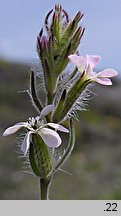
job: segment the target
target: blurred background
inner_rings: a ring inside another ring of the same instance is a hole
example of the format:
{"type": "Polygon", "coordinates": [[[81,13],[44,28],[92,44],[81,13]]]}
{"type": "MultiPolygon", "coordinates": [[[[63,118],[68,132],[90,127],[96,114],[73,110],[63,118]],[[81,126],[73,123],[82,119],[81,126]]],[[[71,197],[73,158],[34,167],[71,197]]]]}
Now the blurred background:
{"type": "Polygon", "coordinates": [[[71,19],[80,10],[85,14],[81,24],[86,28],[79,50],[81,54],[94,54],[99,55],[103,58],[98,66],[96,71],[111,67],[117,70],[119,73],[118,77],[112,79],[114,85],[105,87],[100,85],[95,85],[91,90],[96,94],[89,102],[88,110],[79,114],[80,121],[76,123],[76,142],[74,150],[72,154],[63,167],[64,171],[60,171],[54,176],[50,192],[50,199],[54,200],[80,200],[121,199],[121,107],[121,44],[120,40],[121,36],[121,29],[120,25],[121,19],[121,14],[120,12],[121,4],[120,0],[112,1],[77,0],[71,1],[63,0],[59,1],[49,0],[14,1],[0,0],[1,5],[0,10],[0,24],[1,28],[0,35],[0,199],[3,200],[31,200],[37,200],[39,195],[38,189],[39,185],[39,179],[27,171],[24,161],[19,152],[19,147],[21,143],[21,139],[20,135],[14,135],[7,137],[1,137],[4,129],[17,122],[24,121],[31,116],[36,116],[37,114],[31,104],[30,98],[24,90],[28,90],[29,80],[29,70],[31,66],[37,62],[36,43],[36,37],[43,24],[46,13],[54,7],[54,5],[60,3],[68,11],[71,19]]]}

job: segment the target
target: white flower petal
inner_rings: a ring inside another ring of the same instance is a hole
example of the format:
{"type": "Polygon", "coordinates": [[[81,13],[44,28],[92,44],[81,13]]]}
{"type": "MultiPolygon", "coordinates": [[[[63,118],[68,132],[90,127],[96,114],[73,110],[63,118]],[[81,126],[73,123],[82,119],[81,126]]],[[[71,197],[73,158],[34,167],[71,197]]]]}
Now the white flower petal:
{"type": "Polygon", "coordinates": [[[21,122],[16,124],[15,125],[8,128],[4,131],[3,136],[7,136],[15,133],[20,129],[23,127],[27,127],[28,125],[29,124],[25,122],[21,122]]]}
{"type": "Polygon", "coordinates": [[[95,77],[94,80],[96,82],[103,85],[112,85],[112,81],[108,78],[102,78],[104,77],[100,78],[95,77]]]}
{"type": "Polygon", "coordinates": [[[96,75],[98,78],[103,77],[107,77],[108,78],[113,77],[118,75],[118,72],[115,70],[111,68],[107,69],[106,69],[97,73],[96,75]]]}
{"type": "Polygon", "coordinates": [[[100,56],[94,55],[86,55],[87,62],[88,66],[89,64],[92,70],[93,70],[98,63],[100,62],[101,58],[100,56]]]}
{"type": "Polygon", "coordinates": [[[44,107],[41,112],[40,115],[41,118],[49,114],[53,109],[53,105],[48,105],[44,107]]]}
{"type": "Polygon", "coordinates": [[[48,146],[53,148],[58,147],[61,143],[62,142],[60,137],[57,132],[54,131],[50,129],[46,128],[43,128],[39,131],[38,132],[39,134],[42,138],[46,145],[48,145],[48,146]]]}
{"type": "Polygon", "coordinates": [[[61,125],[54,123],[47,123],[47,125],[53,128],[62,132],[69,133],[69,130],[64,127],[61,125]]]}
{"type": "Polygon", "coordinates": [[[78,68],[81,73],[83,73],[83,71],[84,71],[86,66],[87,66],[86,58],[82,56],[79,56],[75,54],[71,54],[73,55],[69,55],[68,57],[78,68]]]}
{"type": "Polygon", "coordinates": [[[88,78],[93,78],[91,77],[95,76],[95,74],[92,69],[90,65],[89,64],[86,70],[86,74],[90,77],[88,78]]]}
{"type": "Polygon", "coordinates": [[[21,146],[21,150],[24,154],[25,156],[29,148],[30,144],[30,136],[32,133],[30,130],[26,135],[21,146]]]}

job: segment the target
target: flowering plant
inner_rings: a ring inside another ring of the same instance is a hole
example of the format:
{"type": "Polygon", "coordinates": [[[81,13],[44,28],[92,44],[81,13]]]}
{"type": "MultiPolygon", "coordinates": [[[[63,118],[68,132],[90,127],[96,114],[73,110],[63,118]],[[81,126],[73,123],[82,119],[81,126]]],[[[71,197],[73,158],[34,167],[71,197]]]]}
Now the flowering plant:
{"type": "Polygon", "coordinates": [[[44,32],[43,27],[37,37],[37,52],[40,60],[42,71],[38,73],[32,68],[30,72],[30,87],[28,92],[34,106],[38,112],[38,116],[36,117],[29,118],[29,120],[24,122],[20,122],[6,129],[3,134],[5,136],[15,133],[22,128],[26,128],[26,134],[21,146],[21,149],[25,157],[29,157],[30,164],[34,174],[40,178],[40,199],[48,199],[48,192],[53,176],[62,166],[72,152],[75,142],[75,134],[73,121],[77,118],[77,111],[85,109],[85,101],[89,95],[89,87],[91,83],[98,83],[104,85],[112,85],[110,78],[115,76],[119,73],[113,69],[107,69],[97,73],[93,71],[95,67],[100,61],[100,56],[93,55],[79,56],[78,48],[85,29],[78,24],[84,15],[79,11],[71,21],[67,12],[63,9],[61,5],[55,5],[55,8],[48,13],[45,19],[45,30],[44,32]],[[64,151],[60,152],[59,157],[55,157],[56,151],[61,144],[63,145],[61,137],[62,132],[67,133],[68,143],[64,151]],[[44,103],[42,103],[37,90],[36,79],[38,78],[43,83],[43,87],[46,94],[44,103]],[[71,71],[67,69],[70,62],[74,67],[71,71]]]}

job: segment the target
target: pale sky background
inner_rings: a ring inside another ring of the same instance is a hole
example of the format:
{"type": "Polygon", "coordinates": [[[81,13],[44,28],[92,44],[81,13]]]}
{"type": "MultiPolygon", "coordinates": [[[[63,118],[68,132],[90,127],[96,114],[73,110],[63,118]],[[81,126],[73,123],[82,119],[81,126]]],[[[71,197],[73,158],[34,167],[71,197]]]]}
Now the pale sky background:
{"type": "Polygon", "coordinates": [[[44,18],[47,12],[53,8],[55,4],[60,3],[69,12],[71,19],[80,9],[85,15],[82,21],[82,24],[86,29],[80,48],[80,54],[94,54],[101,55],[102,59],[98,67],[103,68],[111,67],[117,70],[121,73],[121,0],[57,0],[59,1],[51,0],[0,0],[0,56],[7,59],[14,61],[22,61],[26,62],[31,61],[37,57],[36,50],[36,37],[40,29],[43,25],[44,18]]]}

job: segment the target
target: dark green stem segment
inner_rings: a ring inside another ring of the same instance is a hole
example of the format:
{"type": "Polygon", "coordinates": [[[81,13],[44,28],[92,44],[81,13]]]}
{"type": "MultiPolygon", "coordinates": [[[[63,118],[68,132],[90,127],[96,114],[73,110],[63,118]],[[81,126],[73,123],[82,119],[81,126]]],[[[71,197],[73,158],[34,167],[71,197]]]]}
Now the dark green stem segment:
{"type": "Polygon", "coordinates": [[[40,178],[40,200],[48,200],[49,198],[49,188],[51,181],[51,177],[43,177],[45,178],[40,178]]]}

